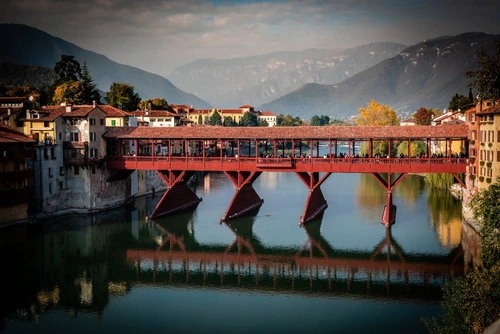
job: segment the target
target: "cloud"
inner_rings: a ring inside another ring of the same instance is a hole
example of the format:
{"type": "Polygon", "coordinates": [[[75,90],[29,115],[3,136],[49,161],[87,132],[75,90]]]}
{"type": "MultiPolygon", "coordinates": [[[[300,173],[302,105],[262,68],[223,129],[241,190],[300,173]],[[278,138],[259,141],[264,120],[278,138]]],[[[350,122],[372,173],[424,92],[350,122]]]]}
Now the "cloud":
{"type": "Polygon", "coordinates": [[[104,54],[114,60],[161,74],[166,74],[175,67],[198,58],[225,58],[253,55],[285,50],[303,50],[309,48],[345,48],[376,41],[391,41],[409,44],[446,34],[456,34],[468,31],[483,31],[491,33],[500,33],[500,21],[496,18],[499,8],[495,1],[478,0],[473,3],[465,0],[453,1],[382,0],[378,1],[341,0],[249,1],[218,1],[184,0],[172,1],[148,0],[138,1],[116,0],[4,0],[0,14],[0,22],[21,23],[33,26],[85,48],[104,54]]]}

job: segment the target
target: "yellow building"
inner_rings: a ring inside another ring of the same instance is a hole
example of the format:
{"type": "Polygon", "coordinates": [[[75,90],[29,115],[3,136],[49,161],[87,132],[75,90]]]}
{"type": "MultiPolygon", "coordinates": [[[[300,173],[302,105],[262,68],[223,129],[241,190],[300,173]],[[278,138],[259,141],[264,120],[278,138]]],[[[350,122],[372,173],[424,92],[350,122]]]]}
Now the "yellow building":
{"type": "Polygon", "coordinates": [[[264,114],[258,111],[255,111],[253,106],[249,105],[243,105],[236,109],[197,109],[189,110],[186,118],[193,122],[195,124],[208,124],[210,117],[217,111],[221,117],[221,121],[224,122],[224,119],[227,117],[231,118],[235,123],[239,124],[243,116],[248,112],[252,113],[256,115],[258,119],[266,119],[271,126],[276,125],[276,115],[268,111],[264,112],[264,114]]]}
{"type": "Polygon", "coordinates": [[[34,139],[39,143],[54,144],[58,141],[57,134],[57,124],[56,120],[66,112],[66,106],[47,106],[49,107],[44,107],[34,110],[30,110],[26,112],[26,117],[24,120],[23,130],[24,134],[34,139]]]}
{"type": "Polygon", "coordinates": [[[500,174],[500,104],[488,108],[476,113],[476,123],[479,119],[478,140],[479,144],[478,149],[477,159],[479,159],[478,172],[478,190],[488,188],[491,183],[495,183],[500,174]]]}
{"type": "Polygon", "coordinates": [[[99,105],[98,107],[106,114],[105,123],[106,127],[123,126],[128,126],[128,121],[129,117],[133,116],[133,114],[129,112],[124,111],[118,108],[108,105],[99,105]]]}

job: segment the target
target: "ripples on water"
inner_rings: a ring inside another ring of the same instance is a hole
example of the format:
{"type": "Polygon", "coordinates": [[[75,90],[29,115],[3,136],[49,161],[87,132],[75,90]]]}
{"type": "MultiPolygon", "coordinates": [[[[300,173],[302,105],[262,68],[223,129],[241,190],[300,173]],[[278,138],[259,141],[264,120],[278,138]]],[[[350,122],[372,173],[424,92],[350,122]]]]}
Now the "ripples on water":
{"type": "Polygon", "coordinates": [[[253,186],[265,202],[256,214],[222,224],[218,223],[234,194],[234,188],[223,174],[212,173],[199,177],[193,188],[203,200],[194,212],[180,214],[153,221],[145,220],[161,196],[139,198],[133,206],[91,216],[75,216],[55,218],[42,225],[7,229],[2,233],[1,245],[5,260],[2,281],[2,328],[7,333],[36,331],[107,332],[112,331],[141,332],[166,331],[180,333],[350,332],[391,333],[426,332],[420,318],[440,314],[441,283],[463,271],[460,242],[461,229],[460,203],[445,192],[430,191],[421,177],[407,176],[396,189],[393,202],[398,208],[395,225],[389,230],[379,223],[385,201],[385,192],[371,175],[334,174],[321,186],[329,207],[321,218],[301,228],[298,224],[307,196],[307,189],[293,173],[263,173],[253,186]]]}

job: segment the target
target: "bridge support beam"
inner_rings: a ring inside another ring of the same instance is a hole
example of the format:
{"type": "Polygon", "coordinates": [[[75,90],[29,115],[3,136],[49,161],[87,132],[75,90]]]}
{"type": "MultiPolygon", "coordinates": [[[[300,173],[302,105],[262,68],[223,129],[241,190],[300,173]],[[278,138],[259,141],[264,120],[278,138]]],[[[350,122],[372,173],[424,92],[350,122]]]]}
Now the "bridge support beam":
{"type": "Polygon", "coordinates": [[[318,172],[314,172],[310,173],[306,172],[296,172],[300,180],[308,187],[309,191],[308,197],[302,214],[300,218],[300,225],[310,221],[314,219],[324,212],[328,206],[326,201],[321,190],[320,185],[329,177],[331,173],[327,172],[320,178],[318,172]]]}
{"type": "Polygon", "coordinates": [[[260,208],[263,202],[252,186],[252,183],[259,177],[262,172],[258,171],[256,172],[224,171],[225,174],[236,187],[236,191],[224,215],[220,220],[222,222],[242,216],[260,208]]]}
{"type": "Polygon", "coordinates": [[[171,170],[167,171],[163,170],[158,170],[157,173],[163,180],[167,184],[168,188],[161,198],[149,218],[155,218],[183,211],[187,211],[196,208],[201,200],[187,185],[187,182],[195,172],[193,171],[187,171],[171,170]]]}
{"type": "Polygon", "coordinates": [[[391,173],[387,173],[387,180],[382,177],[379,173],[371,173],[376,179],[386,190],[386,204],[385,204],[381,219],[381,223],[388,227],[389,227],[395,223],[397,207],[393,205],[392,196],[392,191],[403,178],[407,173],[402,173],[394,179],[391,173]]]}

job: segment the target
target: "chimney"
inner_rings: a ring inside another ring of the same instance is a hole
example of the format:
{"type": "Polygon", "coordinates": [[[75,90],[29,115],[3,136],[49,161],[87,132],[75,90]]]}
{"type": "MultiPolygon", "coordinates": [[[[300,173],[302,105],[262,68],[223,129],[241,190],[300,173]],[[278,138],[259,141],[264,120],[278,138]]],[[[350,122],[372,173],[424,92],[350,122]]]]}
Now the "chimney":
{"type": "Polygon", "coordinates": [[[70,104],[66,104],[65,109],[66,109],[66,113],[70,113],[72,110],[72,105],[70,104]]]}
{"type": "Polygon", "coordinates": [[[93,100],[93,108],[96,108],[97,105],[96,100],[93,100]]]}

